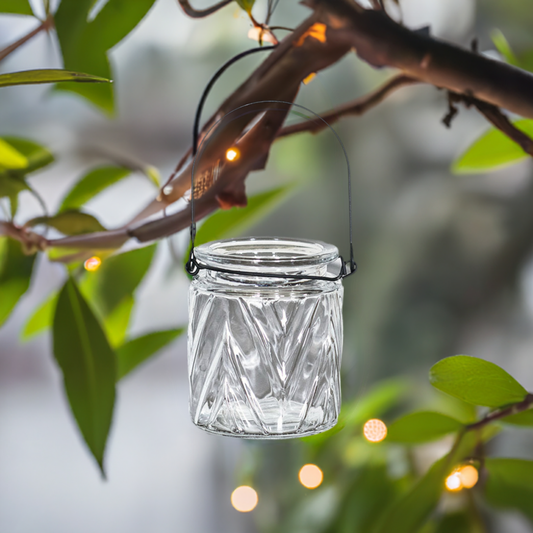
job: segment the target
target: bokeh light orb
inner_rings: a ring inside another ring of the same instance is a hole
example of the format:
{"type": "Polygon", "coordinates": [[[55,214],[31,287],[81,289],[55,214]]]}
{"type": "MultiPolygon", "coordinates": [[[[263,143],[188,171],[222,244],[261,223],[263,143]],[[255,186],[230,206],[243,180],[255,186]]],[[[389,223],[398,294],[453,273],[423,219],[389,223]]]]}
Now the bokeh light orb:
{"type": "Polygon", "coordinates": [[[479,475],[478,471],[474,466],[470,465],[466,465],[459,469],[458,473],[461,483],[463,487],[469,489],[474,487],[477,483],[479,479],[479,475]]]}
{"type": "Polygon", "coordinates": [[[458,471],[455,471],[447,477],[445,483],[447,490],[451,492],[457,492],[463,489],[461,478],[458,471]]]}
{"type": "Polygon", "coordinates": [[[96,271],[101,265],[102,263],[101,259],[98,257],[94,256],[86,260],[84,264],[84,267],[87,271],[92,272],[96,271]]]}
{"type": "Polygon", "coordinates": [[[387,427],[384,422],[378,419],[372,419],[367,421],[364,425],[363,430],[363,434],[366,440],[372,443],[378,443],[382,441],[386,438],[387,434],[387,427]]]}
{"type": "Polygon", "coordinates": [[[299,474],[299,480],[301,484],[305,487],[309,489],[314,489],[318,487],[322,484],[323,478],[323,473],[321,469],[317,466],[313,464],[306,464],[300,469],[299,474]]]}
{"type": "Polygon", "coordinates": [[[256,507],[258,503],[258,494],[251,486],[240,486],[233,491],[231,495],[231,503],[234,508],[238,511],[244,513],[252,511],[256,507]]]}

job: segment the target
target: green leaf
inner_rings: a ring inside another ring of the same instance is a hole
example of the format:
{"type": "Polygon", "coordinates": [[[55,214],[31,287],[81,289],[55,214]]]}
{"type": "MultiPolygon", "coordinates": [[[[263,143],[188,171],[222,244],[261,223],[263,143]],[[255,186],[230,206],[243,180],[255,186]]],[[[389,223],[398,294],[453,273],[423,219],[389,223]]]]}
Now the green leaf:
{"type": "Polygon", "coordinates": [[[45,300],[36,310],[26,323],[21,335],[22,340],[26,341],[41,333],[52,326],[54,313],[57,303],[58,293],[54,293],[45,300]]]}
{"type": "Polygon", "coordinates": [[[491,35],[492,40],[496,48],[509,64],[520,67],[520,63],[518,59],[514,53],[505,36],[499,29],[494,29],[491,35]]]}
{"type": "Polygon", "coordinates": [[[417,531],[424,523],[437,506],[444,487],[444,483],[448,472],[448,455],[434,464],[424,476],[416,483],[412,489],[397,500],[384,514],[376,517],[378,524],[374,533],[412,533],[417,531]]]}
{"type": "Polygon", "coordinates": [[[139,365],[144,362],[157,352],[175,339],[185,331],[185,328],[156,332],[131,340],[123,345],[117,350],[118,369],[118,378],[120,379],[129,373],[139,365]]]}
{"type": "Polygon", "coordinates": [[[83,294],[95,304],[102,316],[107,317],[125,297],[132,295],[146,274],[152,262],[156,248],[156,244],[112,256],[104,260],[98,270],[87,275],[81,287],[83,294]]]}
{"type": "Polygon", "coordinates": [[[463,355],[459,355],[444,359],[433,366],[430,371],[430,382],[436,388],[452,396],[472,404],[495,408],[519,402],[525,398],[527,391],[510,375],[497,365],[484,360],[463,355]]]}
{"type": "Polygon", "coordinates": [[[533,409],[529,409],[529,410],[509,416],[503,419],[502,418],[502,422],[513,425],[528,427],[533,427],[533,409]]]}
{"type": "Polygon", "coordinates": [[[236,0],[239,6],[245,11],[249,14],[250,14],[255,3],[255,0],[236,0]]]}
{"type": "Polygon", "coordinates": [[[127,295],[123,299],[109,314],[104,320],[104,325],[110,344],[115,348],[123,344],[127,331],[134,304],[134,300],[131,295],[127,295]]]}
{"type": "MultiPolygon", "coordinates": [[[[452,167],[452,171],[457,174],[478,173],[505,167],[524,159],[530,157],[522,148],[498,129],[492,128],[471,145],[454,163],[452,167]]],[[[524,119],[514,122],[514,125],[529,136],[533,136],[533,120],[524,119]]]]}
{"type": "Polygon", "coordinates": [[[0,87],[19,85],[44,84],[49,83],[67,82],[86,83],[104,83],[108,84],[110,80],[106,78],[89,74],[59,69],[40,69],[38,70],[31,70],[0,74],[0,87]]]}
{"type": "Polygon", "coordinates": [[[533,522],[533,462],[528,460],[500,458],[490,458],[485,461],[485,466],[488,473],[488,477],[486,485],[486,495],[487,501],[495,507],[507,509],[516,509],[520,511],[533,522]]]}
{"type": "Polygon", "coordinates": [[[131,174],[131,170],[123,167],[106,166],[93,169],[87,174],[67,193],[62,202],[58,212],[62,212],[73,209],[78,209],[91,199],[108,187],[131,174]]]}
{"type": "Polygon", "coordinates": [[[0,198],[5,197],[9,197],[13,202],[21,191],[30,189],[28,185],[24,179],[14,176],[9,173],[2,173],[0,170],[0,198]]]}
{"type": "Polygon", "coordinates": [[[348,490],[341,509],[337,515],[336,523],[330,531],[337,533],[371,533],[377,517],[381,516],[383,512],[398,496],[398,487],[391,479],[386,465],[381,464],[372,467],[366,466],[355,471],[351,476],[353,480],[352,485],[348,490]]]}
{"type": "Polygon", "coordinates": [[[55,358],[63,374],[65,389],[71,408],[80,430],[88,446],[105,476],[103,463],[107,437],[112,421],[115,397],[115,385],[117,372],[116,357],[99,322],[79,291],[73,279],[69,278],[60,292],[54,317],[53,332],[53,350],[55,358]]]}
{"type": "Polygon", "coordinates": [[[416,412],[407,415],[397,420],[388,427],[387,441],[408,444],[415,444],[429,442],[443,437],[451,433],[461,430],[464,426],[457,420],[449,416],[436,412],[416,412]]]}
{"type": "Polygon", "coordinates": [[[0,0],[0,13],[4,13],[26,15],[33,15],[31,7],[28,0],[0,0]]]}
{"type": "MultiPolygon", "coordinates": [[[[63,56],[65,68],[73,70],[87,72],[105,78],[111,78],[111,70],[107,55],[108,51],[114,47],[132,31],[144,17],[152,6],[155,0],[109,0],[91,22],[87,18],[93,4],[93,0],[62,0],[60,5],[55,15],[55,24],[63,56]]],[[[73,91],[83,96],[109,114],[113,114],[113,87],[109,85],[74,85],[68,84],[57,88],[73,91]]]]}
{"type": "MultiPolygon", "coordinates": [[[[200,227],[197,233],[195,242],[197,246],[212,241],[235,236],[261,219],[284,199],[293,188],[292,185],[274,189],[248,198],[248,205],[244,208],[234,208],[224,211],[219,210],[205,221],[200,227]]],[[[188,253],[184,260],[188,261],[188,253]]]]}
{"type": "Polygon", "coordinates": [[[54,156],[49,150],[39,144],[25,139],[13,137],[2,137],[2,140],[18,151],[20,153],[27,159],[27,164],[24,168],[20,170],[20,174],[28,174],[45,167],[54,162],[54,156]]]}
{"type": "Polygon", "coordinates": [[[26,157],[2,139],[0,139],[0,169],[19,169],[24,168],[28,166],[28,161],[26,157]]]}
{"type": "Polygon", "coordinates": [[[314,446],[320,446],[345,427],[352,430],[356,428],[359,430],[361,425],[369,419],[379,417],[396,405],[409,389],[407,382],[402,379],[392,379],[381,382],[373,388],[365,395],[343,404],[337,425],[329,431],[303,438],[300,440],[314,446]]]}
{"type": "Polygon", "coordinates": [[[106,230],[94,216],[78,211],[73,210],[63,212],[51,217],[39,217],[32,219],[25,224],[30,227],[42,224],[52,227],[56,229],[65,235],[74,235],[97,232],[106,230]]]}
{"type": "Polygon", "coordinates": [[[469,516],[466,512],[459,512],[445,515],[439,522],[433,533],[472,533],[476,530],[472,529],[469,516]]]}
{"type": "Polygon", "coordinates": [[[17,304],[20,299],[29,287],[35,259],[35,255],[28,256],[23,253],[21,243],[12,239],[2,238],[0,241],[0,326],[2,326],[9,316],[17,304]]]}

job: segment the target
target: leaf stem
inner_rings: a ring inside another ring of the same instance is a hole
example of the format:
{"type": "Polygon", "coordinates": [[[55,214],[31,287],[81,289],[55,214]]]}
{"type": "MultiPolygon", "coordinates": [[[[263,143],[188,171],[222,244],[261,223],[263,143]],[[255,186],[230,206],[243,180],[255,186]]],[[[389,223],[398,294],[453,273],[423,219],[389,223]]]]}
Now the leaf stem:
{"type": "Polygon", "coordinates": [[[54,21],[52,15],[48,15],[46,19],[37,27],[26,35],[0,51],[0,61],[1,61],[24,44],[42,31],[47,31],[54,27],[54,21]]]}
{"type": "Polygon", "coordinates": [[[476,430],[484,427],[493,422],[527,410],[533,407],[533,394],[527,394],[523,401],[512,405],[506,408],[495,411],[491,413],[482,419],[472,424],[466,426],[466,431],[476,430]]]}

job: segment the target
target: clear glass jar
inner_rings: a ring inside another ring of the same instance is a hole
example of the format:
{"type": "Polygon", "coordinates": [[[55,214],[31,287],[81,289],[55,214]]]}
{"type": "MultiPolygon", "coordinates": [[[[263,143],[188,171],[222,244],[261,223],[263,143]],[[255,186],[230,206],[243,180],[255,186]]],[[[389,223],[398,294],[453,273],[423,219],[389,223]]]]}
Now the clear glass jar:
{"type": "Polygon", "coordinates": [[[247,238],[212,242],[195,248],[196,258],[205,265],[239,271],[258,272],[257,278],[202,269],[191,284],[189,298],[188,358],[190,391],[190,412],[194,423],[206,431],[233,436],[262,439],[276,439],[306,436],[328,430],[336,424],[340,408],[340,368],[343,338],[342,308],[343,290],[341,281],[299,280],[261,277],[260,273],[275,273],[318,276],[329,276],[328,267],[339,268],[338,248],[328,244],[303,240],[268,238],[247,238]]]}

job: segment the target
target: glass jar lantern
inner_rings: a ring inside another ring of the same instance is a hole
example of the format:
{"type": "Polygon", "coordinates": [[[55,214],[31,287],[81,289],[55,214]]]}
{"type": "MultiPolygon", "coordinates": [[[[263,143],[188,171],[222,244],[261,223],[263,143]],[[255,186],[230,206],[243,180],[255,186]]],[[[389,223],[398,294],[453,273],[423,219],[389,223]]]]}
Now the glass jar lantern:
{"type": "Polygon", "coordinates": [[[305,436],[328,430],[336,424],[340,408],[340,369],[343,335],[342,311],[343,289],[340,279],[311,279],[325,277],[340,260],[337,248],[326,243],[284,238],[246,238],[212,242],[195,248],[196,258],[205,266],[191,283],[189,297],[188,359],[190,387],[190,411],[193,422],[206,431],[232,436],[263,439],[279,439],[305,436]],[[311,278],[302,279],[290,278],[291,275],[311,278]],[[216,269],[231,269],[231,274],[216,269]]]}

